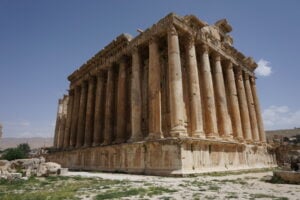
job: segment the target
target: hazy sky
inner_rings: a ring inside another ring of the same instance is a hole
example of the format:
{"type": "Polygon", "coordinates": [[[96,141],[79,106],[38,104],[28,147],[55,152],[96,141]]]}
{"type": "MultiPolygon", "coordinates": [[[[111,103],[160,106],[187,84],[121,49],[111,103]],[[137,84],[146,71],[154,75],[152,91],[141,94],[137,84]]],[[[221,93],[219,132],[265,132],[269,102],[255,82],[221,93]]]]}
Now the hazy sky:
{"type": "Polygon", "coordinates": [[[144,30],[169,13],[174,12],[180,15],[194,14],[201,19],[211,24],[222,18],[226,18],[233,27],[232,35],[234,39],[234,46],[247,56],[251,56],[259,63],[260,68],[257,72],[258,78],[257,82],[264,120],[266,129],[272,129],[300,127],[300,67],[299,63],[300,53],[300,11],[300,1],[260,0],[239,1],[235,0],[163,0],[143,0],[111,0],[107,1],[75,0],[25,0],[0,0],[0,121],[3,125],[4,137],[45,136],[53,136],[58,100],[68,88],[67,76],[120,34],[124,32],[135,36],[137,27],[144,30]]]}

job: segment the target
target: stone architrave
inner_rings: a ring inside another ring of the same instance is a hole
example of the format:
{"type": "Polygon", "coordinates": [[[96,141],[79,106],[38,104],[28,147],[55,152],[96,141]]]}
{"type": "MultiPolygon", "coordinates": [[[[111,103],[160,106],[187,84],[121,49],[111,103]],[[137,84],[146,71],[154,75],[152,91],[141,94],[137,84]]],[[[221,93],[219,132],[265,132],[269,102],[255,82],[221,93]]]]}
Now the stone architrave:
{"type": "Polygon", "coordinates": [[[168,32],[168,58],[169,88],[170,86],[169,92],[170,92],[169,96],[170,100],[171,122],[171,128],[170,133],[172,137],[178,137],[187,136],[187,131],[184,125],[185,121],[185,107],[183,99],[182,71],[181,68],[180,52],[178,34],[174,26],[170,26],[168,32]]]}
{"type": "Polygon", "coordinates": [[[71,90],[69,92],[69,99],[67,109],[67,116],[66,123],[65,134],[64,132],[65,138],[63,144],[63,148],[65,149],[69,147],[70,135],[71,127],[71,123],[73,115],[72,111],[73,107],[74,99],[74,92],[75,91],[71,90]]]}
{"type": "Polygon", "coordinates": [[[240,113],[239,104],[236,86],[235,79],[232,62],[228,61],[226,67],[226,77],[228,86],[229,98],[230,111],[231,115],[233,130],[234,136],[236,140],[242,141],[243,139],[243,132],[242,128],[241,119],[240,113]]]}
{"type": "Polygon", "coordinates": [[[255,81],[255,79],[256,78],[252,77],[250,79],[251,86],[253,97],[256,112],[257,120],[258,124],[259,134],[260,141],[265,143],[266,141],[266,137],[265,133],[264,126],[262,118],[262,115],[260,107],[259,100],[257,93],[255,81]]]}
{"type": "Polygon", "coordinates": [[[132,65],[131,86],[131,91],[130,95],[131,105],[131,133],[132,133],[130,138],[129,141],[130,142],[138,141],[143,139],[141,126],[142,122],[142,105],[141,86],[141,82],[140,77],[141,71],[140,73],[141,67],[141,63],[140,58],[139,51],[137,47],[136,46],[133,50],[132,55],[132,65]]]}
{"type": "Polygon", "coordinates": [[[250,120],[249,115],[248,105],[246,95],[244,86],[243,73],[241,69],[238,69],[236,75],[236,80],[237,90],[239,101],[241,117],[242,124],[244,135],[244,139],[248,142],[252,141],[251,128],[250,120]]]}
{"type": "Polygon", "coordinates": [[[86,81],[83,81],[81,85],[81,91],[79,109],[78,123],[77,130],[76,147],[77,148],[82,147],[84,143],[84,139],[85,123],[86,115],[87,97],[87,89],[88,85],[86,81]]]}
{"type": "Polygon", "coordinates": [[[163,137],[162,132],[162,127],[161,122],[162,124],[161,111],[161,79],[160,81],[161,76],[160,71],[161,71],[160,67],[159,54],[158,42],[155,38],[151,38],[150,42],[149,43],[149,77],[148,79],[149,93],[148,97],[149,101],[149,132],[148,139],[154,139],[161,138],[163,137]]]}
{"type": "Polygon", "coordinates": [[[115,85],[114,80],[114,71],[112,65],[108,70],[107,84],[106,93],[105,112],[105,116],[104,135],[104,140],[102,144],[100,145],[108,145],[112,143],[113,131],[113,120],[114,94],[114,89],[115,85]]]}
{"type": "Polygon", "coordinates": [[[85,129],[85,133],[84,146],[87,147],[92,146],[93,133],[94,123],[94,119],[95,101],[95,81],[94,77],[91,76],[89,79],[88,84],[88,94],[87,101],[86,116],[85,129]]]}
{"type": "Polygon", "coordinates": [[[216,110],[214,94],[214,90],[212,76],[209,57],[209,51],[208,46],[202,44],[201,48],[202,52],[201,59],[201,64],[202,62],[201,69],[202,74],[201,78],[203,79],[204,96],[204,100],[205,110],[204,109],[205,116],[205,121],[206,125],[205,126],[206,136],[209,138],[217,138],[218,136],[217,119],[216,114],[216,110]]]}
{"type": "Polygon", "coordinates": [[[227,104],[226,93],[223,75],[221,63],[221,58],[219,55],[215,54],[213,57],[214,63],[214,67],[213,74],[215,86],[217,107],[217,111],[219,122],[218,120],[219,126],[219,135],[225,139],[232,139],[232,125],[228,110],[227,104]]]}
{"type": "Polygon", "coordinates": [[[117,131],[116,140],[113,142],[116,143],[121,143],[125,141],[126,125],[126,79],[126,61],[124,57],[120,62],[119,67],[118,87],[117,90],[117,131]]]}
{"type": "Polygon", "coordinates": [[[76,86],[74,90],[74,104],[72,108],[72,113],[74,113],[72,117],[71,127],[70,140],[69,146],[72,148],[75,147],[76,143],[77,135],[78,130],[77,129],[79,110],[80,98],[81,88],[80,86],[76,86]]]}
{"type": "Polygon", "coordinates": [[[189,88],[190,103],[191,117],[191,129],[192,133],[190,134],[194,137],[203,138],[205,138],[205,136],[203,128],[202,107],[200,92],[199,78],[198,74],[198,70],[194,40],[193,36],[190,35],[187,42],[186,47],[187,68],[188,72],[189,88]]]}
{"type": "Polygon", "coordinates": [[[101,144],[101,134],[103,134],[103,127],[104,115],[103,117],[104,111],[104,104],[105,100],[104,95],[105,97],[104,90],[104,81],[103,72],[97,75],[96,98],[95,96],[95,108],[94,125],[93,144],[93,146],[97,146],[101,144]]]}

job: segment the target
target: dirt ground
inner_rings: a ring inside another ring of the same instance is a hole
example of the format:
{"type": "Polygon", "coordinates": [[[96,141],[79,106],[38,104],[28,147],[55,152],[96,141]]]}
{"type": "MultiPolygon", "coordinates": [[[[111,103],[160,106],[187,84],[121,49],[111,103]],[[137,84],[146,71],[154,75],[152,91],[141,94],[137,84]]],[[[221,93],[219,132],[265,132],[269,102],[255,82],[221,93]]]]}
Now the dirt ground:
{"type": "MultiPolygon", "coordinates": [[[[267,172],[260,172],[239,174],[207,175],[192,177],[181,178],[173,177],[166,177],[124,174],[110,173],[77,172],[69,172],[67,176],[97,177],[102,179],[127,181],[127,189],[141,188],[149,186],[168,188],[169,190],[162,194],[149,196],[143,196],[143,199],[220,199],[283,199],[281,200],[288,199],[293,200],[300,199],[300,185],[284,184],[275,184],[264,181],[265,178],[272,176],[272,171],[267,172]]],[[[135,196],[133,195],[122,198],[125,199],[141,199],[141,196],[135,196]]],[[[85,199],[92,199],[94,195],[92,195],[85,199]]]]}

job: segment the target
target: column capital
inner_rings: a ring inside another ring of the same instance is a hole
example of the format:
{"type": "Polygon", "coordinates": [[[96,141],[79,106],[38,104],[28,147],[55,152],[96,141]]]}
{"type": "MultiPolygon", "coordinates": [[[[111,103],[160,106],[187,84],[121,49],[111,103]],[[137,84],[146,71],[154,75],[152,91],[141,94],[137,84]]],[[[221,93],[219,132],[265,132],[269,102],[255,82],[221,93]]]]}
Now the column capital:
{"type": "Polygon", "coordinates": [[[154,35],[152,35],[151,37],[150,35],[149,41],[149,45],[153,43],[157,43],[158,41],[158,37],[154,35]]]}
{"type": "Polygon", "coordinates": [[[229,60],[225,60],[224,65],[225,63],[225,68],[228,70],[232,70],[233,68],[233,63],[229,60]]]}
{"type": "Polygon", "coordinates": [[[132,54],[139,53],[139,49],[137,45],[133,45],[135,46],[132,46],[132,54]]]}
{"type": "Polygon", "coordinates": [[[249,74],[248,73],[244,73],[245,80],[249,80],[249,74]]]}
{"type": "Polygon", "coordinates": [[[221,57],[219,53],[215,52],[214,52],[211,54],[214,61],[221,61],[221,57]]]}
{"type": "Polygon", "coordinates": [[[203,43],[203,44],[200,45],[200,48],[203,53],[209,53],[209,49],[208,45],[203,43]]]}
{"type": "Polygon", "coordinates": [[[168,29],[168,33],[172,35],[178,35],[177,31],[174,25],[172,24],[170,25],[169,25],[168,29]]]}

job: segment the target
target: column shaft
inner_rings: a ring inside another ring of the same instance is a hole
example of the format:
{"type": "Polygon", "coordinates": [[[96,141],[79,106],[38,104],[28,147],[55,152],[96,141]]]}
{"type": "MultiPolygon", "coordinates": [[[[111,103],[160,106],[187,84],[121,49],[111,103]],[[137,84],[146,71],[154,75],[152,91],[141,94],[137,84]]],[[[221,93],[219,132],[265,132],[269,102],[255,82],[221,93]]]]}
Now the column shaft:
{"type": "Polygon", "coordinates": [[[178,137],[187,136],[187,132],[184,125],[185,121],[185,107],[183,97],[182,73],[181,68],[180,52],[178,35],[174,26],[172,26],[168,32],[168,56],[169,64],[168,68],[169,78],[169,87],[170,87],[169,91],[171,118],[171,129],[170,133],[172,137],[178,137]]]}
{"type": "Polygon", "coordinates": [[[250,81],[251,85],[252,93],[255,107],[257,119],[259,134],[259,138],[261,142],[266,142],[266,137],[265,133],[264,126],[262,118],[262,115],[260,107],[259,100],[256,88],[255,79],[254,77],[251,77],[250,81]]]}
{"type": "Polygon", "coordinates": [[[57,116],[56,121],[55,131],[54,140],[54,147],[57,148],[58,148],[59,136],[59,131],[61,123],[61,118],[60,114],[62,109],[61,99],[59,99],[58,102],[57,116]]]}
{"type": "Polygon", "coordinates": [[[85,133],[84,146],[88,147],[92,145],[94,122],[95,98],[95,82],[94,77],[90,77],[89,81],[88,82],[88,94],[87,101],[86,116],[85,129],[85,133]]]}
{"type": "Polygon", "coordinates": [[[87,85],[86,81],[83,81],[81,88],[81,93],[80,97],[79,110],[78,120],[77,133],[76,144],[76,148],[82,147],[84,143],[84,139],[85,123],[86,115],[87,97],[87,85]]]}
{"type": "Polygon", "coordinates": [[[251,131],[251,126],[249,116],[249,112],[248,107],[245,90],[244,86],[243,73],[241,69],[238,69],[237,74],[236,82],[240,108],[242,123],[243,130],[244,134],[244,139],[249,142],[250,141],[252,140],[251,131]]]}
{"type": "Polygon", "coordinates": [[[201,69],[204,89],[204,96],[205,114],[205,126],[206,136],[209,138],[216,138],[218,135],[217,121],[216,114],[216,110],[214,94],[213,82],[212,77],[210,63],[208,51],[208,47],[206,45],[202,45],[202,65],[201,69]]]}
{"type": "Polygon", "coordinates": [[[125,141],[126,125],[126,111],[125,113],[126,107],[126,60],[123,58],[120,63],[119,68],[118,82],[117,95],[117,133],[115,143],[121,143],[125,141]]]}
{"type": "Polygon", "coordinates": [[[96,146],[101,144],[101,135],[103,134],[104,116],[104,103],[105,103],[104,78],[102,73],[99,73],[97,77],[96,95],[95,100],[95,108],[94,125],[93,144],[93,146],[96,146]]]}
{"type": "Polygon", "coordinates": [[[139,52],[137,47],[134,48],[132,55],[132,64],[131,85],[131,91],[130,95],[131,103],[131,137],[128,141],[137,141],[143,139],[141,127],[142,113],[142,104],[141,87],[140,72],[141,68],[141,64],[139,52]]]}
{"type": "Polygon", "coordinates": [[[104,140],[102,144],[102,145],[106,145],[111,144],[113,135],[113,120],[114,102],[114,79],[114,71],[112,67],[111,66],[108,70],[107,86],[106,90],[105,115],[105,119],[104,136],[104,140]]]}
{"type": "Polygon", "coordinates": [[[189,85],[190,107],[190,115],[191,121],[190,119],[192,135],[194,137],[199,137],[204,138],[205,136],[203,129],[202,108],[201,98],[200,94],[200,90],[197,61],[195,47],[194,42],[194,38],[189,38],[189,40],[186,46],[186,51],[187,65],[189,85]]]}
{"type": "Polygon", "coordinates": [[[70,136],[71,126],[72,116],[72,112],[74,100],[74,93],[73,89],[72,92],[70,89],[69,94],[69,99],[67,109],[67,113],[66,126],[64,135],[65,135],[63,146],[63,148],[68,148],[70,143],[70,136]]]}
{"type": "Polygon", "coordinates": [[[78,129],[77,131],[78,118],[79,112],[80,96],[81,90],[80,86],[76,86],[74,90],[74,103],[72,109],[72,114],[71,129],[70,144],[69,142],[70,147],[75,147],[76,143],[77,135],[78,129]]]}
{"type": "Polygon", "coordinates": [[[227,100],[223,75],[222,69],[220,56],[215,54],[214,59],[214,68],[213,72],[214,72],[215,87],[216,95],[215,93],[217,105],[217,111],[218,117],[217,115],[219,126],[219,133],[223,138],[227,139],[231,139],[232,137],[232,129],[231,118],[230,120],[227,104],[227,100]]]}
{"type": "Polygon", "coordinates": [[[160,85],[161,81],[160,79],[161,75],[160,70],[159,52],[157,40],[153,37],[149,43],[149,76],[148,80],[149,96],[148,94],[149,102],[149,133],[148,138],[150,139],[157,138],[161,138],[163,137],[162,133],[161,114],[161,87],[160,85]]]}
{"type": "Polygon", "coordinates": [[[240,112],[238,99],[236,87],[235,78],[232,63],[230,62],[229,61],[226,67],[226,77],[228,86],[229,98],[230,110],[232,122],[233,130],[234,137],[238,140],[243,140],[243,132],[242,128],[240,112]]]}

